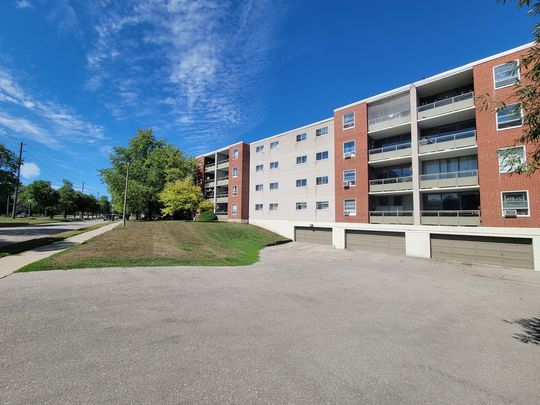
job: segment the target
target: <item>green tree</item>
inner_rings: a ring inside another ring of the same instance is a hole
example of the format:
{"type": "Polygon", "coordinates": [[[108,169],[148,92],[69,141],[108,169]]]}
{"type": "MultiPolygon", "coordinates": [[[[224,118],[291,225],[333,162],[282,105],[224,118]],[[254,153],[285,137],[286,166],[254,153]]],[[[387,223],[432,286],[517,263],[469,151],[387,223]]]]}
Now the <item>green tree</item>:
{"type": "Polygon", "coordinates": [[[48,214],[51,218],[53,217],[60,197],[59,192],[52,187],[51,182],[42,180],[37,180],[26,186],[23,192],[23,201],[36,204],[36,209],[41,209],[46,216],[48,214]]]}
{"type": "Polygon", "coordinates": [[[161,206],[158,196],[168,182],[194,176],[195,170],[195,164],[194,159],[185,156],[180,150],[164,141],[155,138],[151,129],[139,130],[134,137],[130,139],[128,147],[115,147],[114,152],[110,155],[111,167],[100,171],[101,178],[107,185],[112,198],[112,203],[117,209],[123,205],[125,179],[128,163],[129,165],[128,211],[137,215],[143,214],[150,219],[160,210],[161,206]]]}
{"type": "Polygon", "coordinates": [[[0,144],[0,202],[6,201],[8,195],[10,195],[13,191],[16,183],[17,159],[14,153],[7,148],[2,144],[0,144]]]}
{"type": "Polygon", "coordinates": [[[166,184],[163,190],[159,195],[159,198],[163,206],[161,211],[163,216],[168,216],[177,217],[187,215],[189,219],[192,219],[195,213],[199,208],[204,199],[201,189],[199,186],[194,185],[192,179],[186,177],[185,179],[172,182],[166,184]]]}
{"type": "Polygon", "coordinates": [[[59,200],[58,207],[63,213],[65,219],[69,213],[73,213],[75,208],[75,203],[76,193],[73,187],[73,183],[71,181],[64,179],[62,187],[58,189],[59,196],[59,200]]]}
{"type": "Polygon", "coordinates": [[[108,198],[105,196],[101,196],[98,201],[99,208],[99,212],[102,216],[103,215],[111,213],[111,205],[108,198]]]}

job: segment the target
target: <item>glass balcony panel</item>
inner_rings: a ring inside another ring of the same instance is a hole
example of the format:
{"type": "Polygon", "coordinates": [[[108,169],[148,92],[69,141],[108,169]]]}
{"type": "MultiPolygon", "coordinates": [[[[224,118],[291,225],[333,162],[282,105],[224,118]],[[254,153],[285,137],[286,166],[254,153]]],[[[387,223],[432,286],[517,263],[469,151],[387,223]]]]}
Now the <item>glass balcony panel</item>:
{"type": "Polygon", "coordinates": [[[474,107],[474,92],[467,93],[419,106],[418,109],[418,119],[424,119],[468,108],[474,107]]]}
{"type": "Polygon", "coordinates": [[[470,130],[451,134],[434,137],[427,137],[419,139],[419,153],[427,153],[439,151],[456,149],[476,145],[476,130],[470,130]]]}
{"type": "Polygon", "coordinates": [[[411,142],[406,142],[401,144],[396,145],[386,146],[369,150],[369,161],[375,161],[399,157],[405,157],[411,155],[411,142]]]}

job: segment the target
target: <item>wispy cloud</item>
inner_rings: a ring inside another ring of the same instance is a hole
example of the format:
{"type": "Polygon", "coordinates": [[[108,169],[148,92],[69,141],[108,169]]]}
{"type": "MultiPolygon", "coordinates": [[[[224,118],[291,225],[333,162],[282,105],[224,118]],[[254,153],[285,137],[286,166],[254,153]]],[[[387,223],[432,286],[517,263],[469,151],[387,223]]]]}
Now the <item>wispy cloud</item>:
{"type": "Polygon", "coordinates": [[[22,9],[31,8],[33,7],[29,0],[17,0],[15,3],[16,8],[22,9]]]}
{"type": "Polygon", "coordinates": [[[251,1],[183,0],[136,0],[123,2],[103,0],[100,5],[88,8],[96,20],[94,45],[87,55],[87,66],[91,74],[85,87],[100,93],[113,114],[119,119],[127,117],[151,118],[148,124],[160,126],[163,130],[182,134],[182,142],[190,144],[233,135],[236,131],[249,129],[261,119],[264,113],[259,96],[262,88],[261,75],[271,59],[274,45],[274,31],[278,23],[279,14],[273,11],[281,6],[272,0],[251,1]]]}
{"type": "Polygon", "coordinates": [[[18,133],[28,136],[37,142],[53,148],[59,148],[67,140],[71,143],[94,143],[105,138],[103,127],[86,121],[66,106],[30,94],[21,85],[12,72],[0,66],[0,125],[18,133]]]}

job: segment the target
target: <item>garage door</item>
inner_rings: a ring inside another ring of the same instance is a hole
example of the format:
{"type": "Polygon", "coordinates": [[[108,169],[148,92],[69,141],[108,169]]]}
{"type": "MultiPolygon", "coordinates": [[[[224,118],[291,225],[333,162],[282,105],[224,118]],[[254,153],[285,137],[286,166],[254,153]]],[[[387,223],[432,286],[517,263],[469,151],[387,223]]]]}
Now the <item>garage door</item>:
{"type": "Polygon", "coordinates": [[[472,263],[488,264],[526,268],[533,268],[533,258],[532,239],[523,238],[480,237],[476,236],[446,235],[437,235],[431,235],[431,250],[432,258],[472,263]]]}
{"type": "Polygon", "coordinates": [[[295,227],[295,241],[301,242],[321,244],[328,245],[332,245],[332,228],[303,227],[295,227]]]}
{"type": "Polygon", "coordinates": [[[378,252],[405,255],[405,234],[402,232],[385,232],[365,231],[347,230],[345,235],[346,239],[346,248],[353,250],[366,250],[374,252],[378,252]]]}

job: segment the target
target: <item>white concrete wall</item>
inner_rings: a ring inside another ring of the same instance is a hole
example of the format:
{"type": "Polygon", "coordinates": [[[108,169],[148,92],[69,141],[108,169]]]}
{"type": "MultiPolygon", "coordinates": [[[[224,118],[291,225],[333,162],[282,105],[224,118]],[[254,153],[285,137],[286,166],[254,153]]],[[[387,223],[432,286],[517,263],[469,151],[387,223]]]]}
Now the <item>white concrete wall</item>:
{"type": "Polygon", "coordinates": [[[249,214],[250,222],[261,220],[284,220],[330,222],[335,221],[334,146],[333,118],[323,121],[256,142],[250,144],[250,201],[249,214]],[[329,208],[325,210],[316,210],[316,201],[329,201],[329,208]],[[328,184],[316,186],[316,178],[321,176],[328,176],[328,184]],[[316,129],[328,127],[328,135],[316,137],[316,129]],[[328,151],[328,159],[316,161],[316,153],[328,151]],[[296,165],[296,158],[303,155],[307,155],[307,164],[296,165]],[[307,187],[296,188],[296,179],[307,179],[307,187]],[[307,210],[296,210],[296,202],[307,202],[307,210]],[[296,135],[307,132],[307,140],[300,142],[296,142],[296,135]],[[279,140],[279,148],[270,150],[270,143],[279,140]],[[279,169],[270,169],[270,162],[279,161],[279,169]],[[271,182],[278,182],[280,187],[276,190],[270,190],[271,182]],[[272,203],[278,203],[278,210],[270,211],[268,206],[272,203]],[[264,172],[256,172],[255,167],[260,164],[264,164],[264,172]],[[256,184],[263,184],[264,191],[255,191],[256,184]],[[255,204],[263,204],[263,211],[255,211],[255,204]],[[260,152],[255,152],[258,145],[264,145],[264,150],[260,152]]]}

